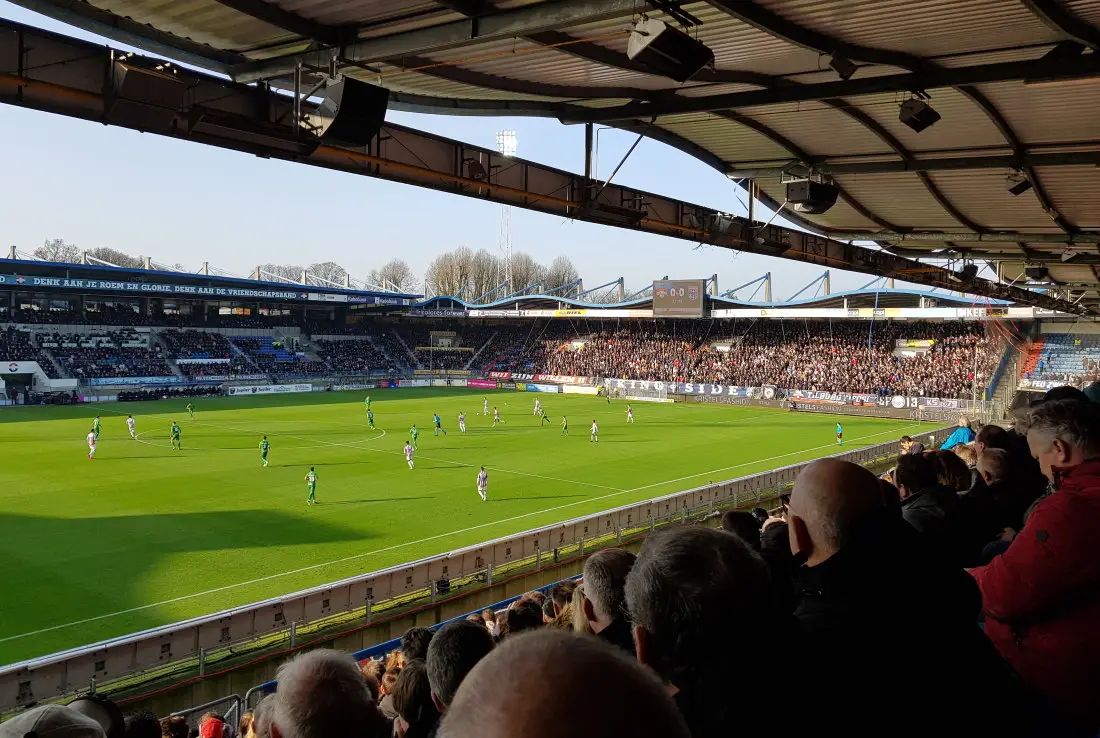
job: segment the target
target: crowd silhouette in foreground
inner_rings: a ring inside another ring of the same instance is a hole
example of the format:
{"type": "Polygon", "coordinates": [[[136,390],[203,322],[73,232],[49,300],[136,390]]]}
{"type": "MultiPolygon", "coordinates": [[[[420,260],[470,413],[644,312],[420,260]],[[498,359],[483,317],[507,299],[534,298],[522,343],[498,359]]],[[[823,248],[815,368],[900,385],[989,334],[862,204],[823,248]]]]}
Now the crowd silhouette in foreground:
{"type": "Polygon", "coordinates": [[[1013,428],[989,425],[956,434],[967,441],[933,451],[927,438],[903,437],[897,462],[883,475],[834,457],[809,463],[777,509],[727,512],[718,527],[669,524],[646,537],[637,555],[622,548],[603,549],[586,558],[581,582],[563,581],[546,592],[528,592],[502,612],[486,611],[435,629],[412,628],[387,658],[358,663],[347,653],[320,649],[298,654],[279,667],[278,688],[235,726],[210,713],[192,725],[182,717],[124,716],[115,706],[96,699],[32,709],[0,726],[0,738],[368,738],[376,736],[471,738],[578,736],[907,736],[949,735],[1095,737],[1100,727],[1100,563],[1092,543],[1100,524],[1100,406],[1079,389],[1061,386],[1015,412],[1013,428]]]}

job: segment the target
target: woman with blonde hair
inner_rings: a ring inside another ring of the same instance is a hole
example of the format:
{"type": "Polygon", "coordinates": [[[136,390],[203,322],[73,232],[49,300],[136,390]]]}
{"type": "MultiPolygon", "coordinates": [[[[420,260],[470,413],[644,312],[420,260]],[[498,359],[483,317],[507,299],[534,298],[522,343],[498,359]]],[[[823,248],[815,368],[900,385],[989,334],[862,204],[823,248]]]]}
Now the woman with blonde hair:
{"type": "Polygon", "coordinates": [[[586,633],[590,635],[595,635],[590,624],[584,615],[583,607],[584,595],[584,585],[581,581],[573,591],[571,601],[568,607],[572,614],[573,630],[578,633],[586,633]]]}

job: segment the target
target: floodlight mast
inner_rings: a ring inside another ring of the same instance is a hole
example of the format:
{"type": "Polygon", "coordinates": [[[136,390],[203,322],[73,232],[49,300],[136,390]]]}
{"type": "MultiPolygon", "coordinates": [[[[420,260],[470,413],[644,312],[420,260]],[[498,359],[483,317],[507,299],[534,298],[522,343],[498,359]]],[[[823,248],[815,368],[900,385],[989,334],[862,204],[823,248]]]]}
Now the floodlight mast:
{"type": "MultiPolygon", "coordinates": [[[[498,275],[498,281],[506,284],[506,294],[511,292],[513,288],[512,261],[512,243],[510,223],[511,206],[503,205],[501,212],[500,235],[498,244],[503,262],[503,273],[498,275]]],[[[496,150],[505,157],[515,157],[518,147],[517,133],[513,130],[506,130],[496,133],[496,150]]]]}

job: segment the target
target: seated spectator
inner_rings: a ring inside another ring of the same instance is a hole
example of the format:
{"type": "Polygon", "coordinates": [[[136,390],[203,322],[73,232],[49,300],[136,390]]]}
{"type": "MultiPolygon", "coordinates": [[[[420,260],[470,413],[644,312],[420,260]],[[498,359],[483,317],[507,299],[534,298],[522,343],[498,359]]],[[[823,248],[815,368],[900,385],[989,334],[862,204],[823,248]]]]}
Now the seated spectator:
{"type": "Polygon", "coordinates": [[[1013,464],[1008,452],[1001,449],[991,448],[986,450],[978,460],[978,469],[997,507],[997,524],[1000,529],[1007,528],[1017,531],[1022,528],[1024,513],[1034,500],[1022,489],[1018,480],[1013,473],[1013,464]]]}
{"type": "Polygon", "coordinates": [[[214,713],[207,713],[200,717],[199,724],[199,732],[200,738],[222,738],[225,734],[225,723],[221,716],[214,713]]]}
{"type": "Polygon", "coordinates": [[[763,527],[764,523],[768,520],[770,516],[766,509],[760,507],[756,507],[750,512],[756,520],[759,527],[763,527]]]}
{"type": "Polygon", "coordinates": [[[393,692],[394,706],[399,714],[394,726],[394,735],[398,738],[423,738],[434,735],[441,715],[433,701],[426,663],[420,659],[414,659],[408,663],[399,676],[393,692]]]}
{"type": "Polygon", "coordinates": [[[250,711],[243,713],[238,724],[238,734],[239,738],[256,738],[255,727],[255,714],[250,711]]]}
{"type": "Polygon", "coordinates": [[[387,719],[394,720],[397,716],[397,712],[393,705],[393,691],[401,671],[400,667],[392,667],[385,670],[379,684],[379,692],[380,698],[378,701],[379,710],[387,719]]]}
{"type": "Polygon", "coordinates": [[[762,524],[753,513],[735,510],[730,510],[723,514],[722,521],[722,528],[726,531],[738,536],[755,551],[759,551],[761,547],[760,536],[760,528],[762,524]]]}
{"type": "Polygon", "coordinates": [[[171,716],[161,719],[160,724],[162,738],[189,738],[190,729],[185,718],[181,716],[171,716]]]}
{"type": "Polygon", "coordinates": [[[1090,402],[1069,400],[1045,402],[1029,414],[1028,445],[1055,492],[1039,501],[1006,551],[987,565],[970,571],[981,589],[987,634],[1020,675],[1091,732],[1100,726],[1100,578],[1100,562],[1093,544],[1100,522],[1100,407],[1090,402]]]}
{"type": "Polygon", "coordinates": [[[544,631],[510,639],[478,663],[462,683],[438,733],[443,738],[558,738],[565,732],[577,738],[608,738],[612,736],[659,736],[663,738],[686,738],[689,734],[670,697],[654,677],[617,650],[604,647],[592,639],[554,631],[544,631]]]}
{"type": "Polygon", "coordinates": [[[422,627],[412,627],[402,635],[400,650],[406,661],[417,659],[426,660],[428,648],[434,634],[431,629],[422,627]]]}
{"type": "Polygon", "coordinates": [[[916,455],[924,453],[924,445],[918,441],[914,441],[911,436],[905,435],[900,438],[899,443],[902,455],[916,455]]]}
{"type": "Polygon", "coordinates": [[[98,722],[67,706],[51,704],[36,707],[23,711],[0,725],[0,738],[105,738],[104,730],[98,722]]]}
{"type": "Polygon", "coordinates": [[[949,450],[959,444],[971,443],[974,439],[974,433],[969,426],[969,420],[964,417],[959,419],[957,428],[944,442],[941,446],[941,450],[949,450]]]}
{"type": "Polygon", "coordinates": [[[567,609],[571,614],[572,621],[572,631],[576,633],[591,635],[595,635],[592,629],[591,624],[585,616],[583,604],[585,597],[585,590],[583,582],[574,587],[570,605],[567,609]]]}
{"type": "Polygon", "coordinates": [[[634,646],[630,624],[627,619],[625,605],[625,587],[626,579],[637,558],[634,554],[624,549],[610,548],[596,552],[586,560],[583,571],[585,595],[582,605],[584,616],[594,634],[606,643],[619,648],[630,654],[634,655],[634,646]]]}
{"type": "Polygon", "coordinates": [[[787,662],[784,650],[765,643],[766,639],[746,637],[759,623],[768,622],[784,627],[774,607],[768,571],[763,563],[741,539],[724,531],[698,527],[669,527],[650,534],[626,580],[626,604],[634,625],[634,637],[638,661],[651,667],[666,684],[695,738],[742,733],[750,736],[771,723],[769,712],[749,710],[732,696],[761,683],[780,683],[780,669],[797,671],[798,665],[787,662]]]}
{"type": "Polygon", "coordinates": [[[548,600],[551,604],[552,609],[554,616],[558,615],[570,604],[573,591],[578,583],[574,581],[568,580],[555,584],[550,590],[550,596],[548,600]]]}
{"type": "Polygon", "coordinates": [[[937,479],[940,485],[944,486],[956,493],[968,492],[973,483],[971,471],[962,457],[956,452],[960,448],[966,448],[966,445],[957,445],[950,451],[942,451],[929,452],[925,455],[930,457],[935,461],[937,472],[937,479]]]}
{"type": "Polygon", "coordinates": [[[494,640],[482,625],[464,621],[445,624],[436,634],[428,648],[427,673],[431,689],[431,699],[440,713],[445,713],[455,696],[462,682],[479,661],[489,654],[494,648],[494,640]]]}
{"type": "Polygon", "coordinates": [[[542,607],[531,600],[518,602],[505,613],[505,619],[501,631],[502,639],[526,630],[535,629],[542,627],[542,607]]]}
{"type": "Polygon", "coordinates": [[[389,727],[374,704],[356,663],[347,653],[324,649],[303,652],[280,667],[277,673],[279,688],[275,694],[270,728],[272,738],[345,738],[350,735],[359,738],[382,738],[389,735],[389,727]]]}
{"type": "Polygon", "coordinates": [[[68,707],[98,722],[107,738],[123,738],[125,734],[125,718],[119,706],[111,700],[99,694],[90,694],[75,699],[68,703],[68,707]]]}
{"type": "MultiPolygon", "coordinates": [[[[885,506],[878,478],[861,466],[831,458],[810,464],[797,478],[791,499],[790,528],[792,549],[807,562],[799,569],[800,591],[795,613],[808,641],[807,662],[828,669],[829,678],[818,681],[813,690],[832,709],[859,694],[857,708],[837,713],[835,731],[848,735],[881,735],[885,729],[891,735],[929,736],[949,725],[957,735],[1011,735],[1013,696],[1010,675],[977,625],[981,596],[963,571],[946,562],[927,541],[885,506]],[[935,686],[929,699],[917,699],[918,685],[935,686]]],[[[817,715],[815,729],[826,735],[833,733],[822,715],[817,715]]],[[[904,455],[899,463],[925,457],[904,455]]]]}
{"type": "Polygon", "coordinates": [[[1007,431],[1003,427],[993,424],[985,424],[977,431],[973,444],[974,451],[976,456],[980,457],[985,450],[990,448],[1003,449],[1007,449],[1008,445],[1007,431]]]}
{"type": "MultiPolygon", "coordinates": [[[[940,471],[933,456],[927,453],[920,456],[907,455],[899,457],[894,477],[901,502],[901,514],[903,519],[947,556],[957,557],[957,522],[955,518],[959,504],[956,492],[940,482],[940,471]]],[[[883,494],[880,486],[879,492],[880,498],[883,494]]]]}
{"type": "Polygon", "coordinates": [[[125,715],[125,738],[160,738],[161,734],[160,723],[156,716],[152,713],[148,711],[142,711],[125,715]]]}

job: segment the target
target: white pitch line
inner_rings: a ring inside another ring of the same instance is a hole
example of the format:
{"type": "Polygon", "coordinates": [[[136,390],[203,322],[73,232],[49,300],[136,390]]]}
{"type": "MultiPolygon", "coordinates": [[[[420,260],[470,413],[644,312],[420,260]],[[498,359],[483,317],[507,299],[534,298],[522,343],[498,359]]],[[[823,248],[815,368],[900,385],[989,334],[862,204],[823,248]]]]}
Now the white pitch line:
{"type": "MultiPolygon", "coordinates": [[[[622,490],[596,497],[564,504],[503,519],[444,533],[375,550],[274,574],[140,606],[1,638],[0,643],[12,641],[145,610],[214,594],[351,561],[493,526],[499,525],[580,505],[648,489],[663,484],[668,484],[710,474],[832,447],[832,444],[817,447],[735,465],[712,471],[628,490],[622,490]]],[[[857,441],[899,431],[891,430],[851,439],[857,441]]]]}

